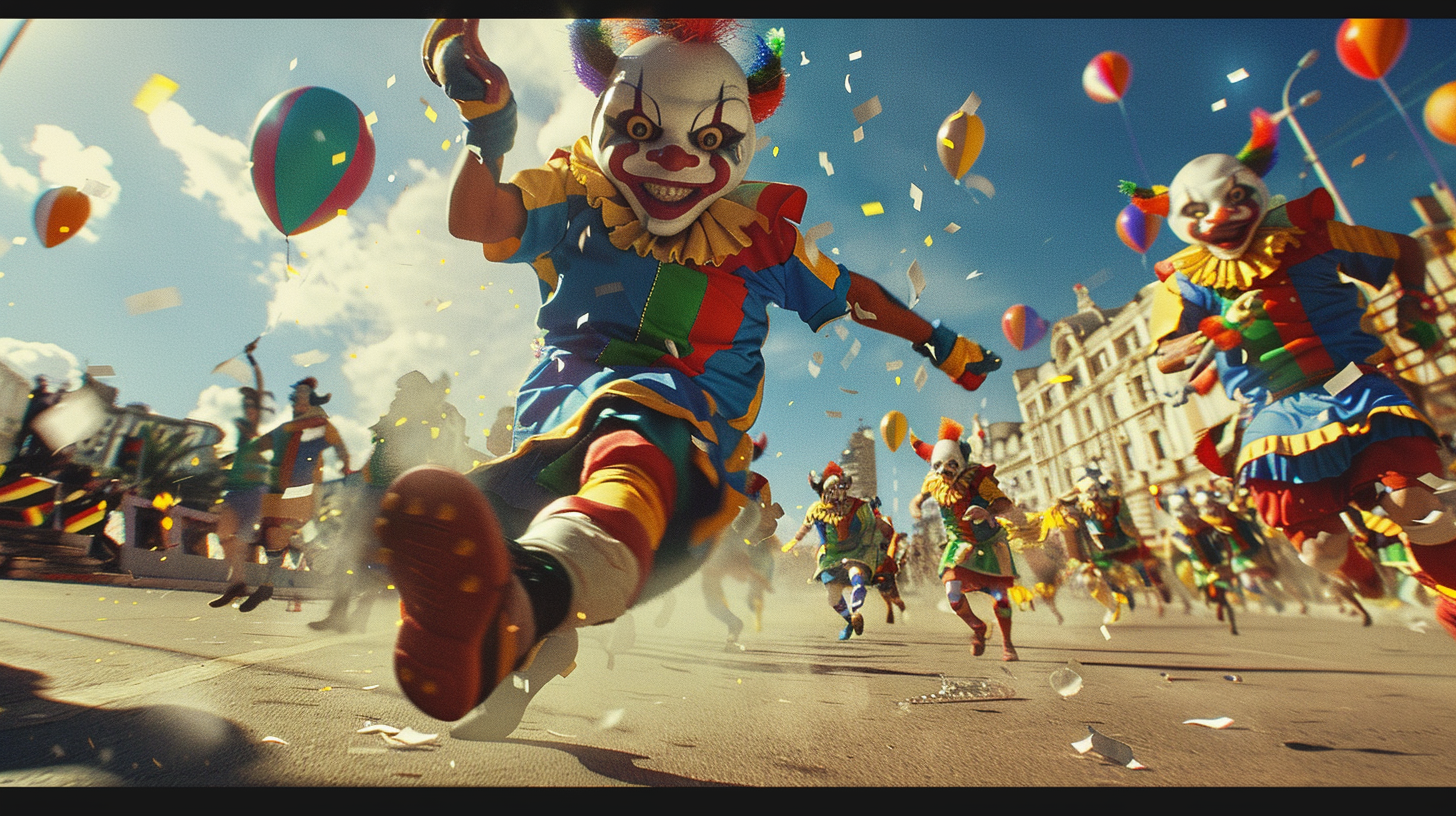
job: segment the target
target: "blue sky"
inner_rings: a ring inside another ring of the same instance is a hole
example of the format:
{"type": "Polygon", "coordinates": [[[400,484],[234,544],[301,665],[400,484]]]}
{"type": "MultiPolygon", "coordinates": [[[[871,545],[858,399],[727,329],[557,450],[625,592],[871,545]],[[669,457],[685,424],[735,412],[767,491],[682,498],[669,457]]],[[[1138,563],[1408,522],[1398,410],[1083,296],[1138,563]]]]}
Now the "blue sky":
{"type": "MultiPolygon", "coordinates": [[[[121,401],[230,425],[238,382],[212,371],[266,329],[257,354],[275,395],[306,375],[334,396],[328,408],[359,458],[402,372],[448,373],[475,447],[529,364],[537,290],[529,267],[488,264],[474,246],[449,237],[444,222],[449,173],[460,150],[454,109],[422,71],[418,48],[428,20],[37,20],[26,30],[0,74],[0,359],[27,374],[74,380],[86,365],[112,365],[121,401]],[[333,88],[375,115],[376,169],[364,194],[344,218],[291,240],[295,276],[285,272],[285,240],[268,222],[253,192],[246,165],[252,122],[277,93],[306,84],[333,88]],[[83,233],[49,250],[36,238],[31,212],[45,189],[91,181],[108,185],[83,233]],[[131,101],[153,73],[175,80],[177,92],[148,116],[131,101]],[[175,286],[180,305],[132,316],[126,297],[175,286]]],[[[1183,247],[1165,228],[1145,260],[1118,241],[1113,222],[1127,200],[1116,191],[1119,179],[1165,184],[1187,160],[1207,152],[1235,152],[1248,137],[1250,108],[1278,109],[1282,86],[1305,51],[1318,48],[1321,57],[1294,82],[1293,97],[1319,89],[1323,98],[1298,115],[1357,222],[1406,233],[1421,225],[1409,202],[1435,179],[1430,165],[1385,92],[1342,67],[1333,47],[1341,20],[755,20],[755,29],[784,28],[788,82],[784,105],[758,131],[773,142],[754,158],[748,177],[802,185],[810,195],[803,226],[834,225],[819,247],[908,300],[907,268],[917,260],[928,282],[916,309],[1001,353],[1006,366],[974,394],[962,391],[933,369],[923,390],[911,382],[922,360],[901,340],[852,324],[814,334],[789,313],[776,312],[765,356],[770,370],[758,427],[770,437],[769,455],[758,463],[788,508],[808,502],[807,473],[836,457],[860,419],[874,427],[887,410],[902,410],[920,435],[931,436],[940,416],[1020,421],[1009,372],[1046,361],[1046,343],[1017,352],[1000,332],[1001,313],[1022,302],[1052,321],[1074,310],[1073,283],[1086,282],[1101,306],[1121,305],[1152,278],[1151,263],[1183,247]],[[993,198],[955,184],[936,159],[936,130],[972,91],[980,97],[986,144],[972,171],[995,184],[993,198]],[[1122,108],[1089,100],[1080,83],[1086,61],[1104,49],[1125,53],[1134,69],[1122,108]],[[874,96],[882,106],[856,143],[854,108],[874,96]],[[861,204],[880,201],[884,213],[866,217],[861,204]],[[840,363],[857,339],[861,349],[846,369],[840,363]],[[816,378],[808,367],[817,351],[824,361],[816,378]]],[[[586,131],[593,100],[571,73],[562,20],[485,22],[481,40],[512,80],[522,121],[506,174],[536,164],[586,131]]],[[[1421,126],[1421,106],[1433,89],[1456,79],[1456,20],[1412,20],[1408,46],[1387,78],[1448,180],[1456,177],[1456,147],[1438,142],[1421,126]]],[[[1269,189],[1294,198],[1318,184],[1286,126],[1269,189]]],[[[880,445],[882,493],[913,494],[925,467],[906,446],[894,453],[880,445]]],[[[0,45],[19,22],[0,19],[0,45]]]]}

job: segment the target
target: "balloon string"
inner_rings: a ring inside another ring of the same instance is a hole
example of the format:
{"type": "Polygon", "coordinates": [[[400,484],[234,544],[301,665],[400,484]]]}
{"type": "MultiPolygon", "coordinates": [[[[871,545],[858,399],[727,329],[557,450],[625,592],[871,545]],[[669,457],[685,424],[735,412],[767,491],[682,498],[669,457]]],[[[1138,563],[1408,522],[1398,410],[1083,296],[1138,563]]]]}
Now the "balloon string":
{"type": "Polygon", "coordinates": [[[1451,190],[1440,170],[1438,165],[1405,109],[1385,80],[1383,76],[1377,78],[1378,83],[1389,97],[1399,112],[1416,141],[1427,161],[1430,165],[1441,188],[1447,190],[1451,190]]]}
{"type": "Polygon", "coordinates": [[[1122,99],[1118,99],[1117,103],[1122,114],[1127,131],[1132,147],[1135,159],[1142,172],[1145,183],[1150,187],[1152,186],[1152,178],[1145,165],[1130,122],[1130,118],[1122,99]]]}

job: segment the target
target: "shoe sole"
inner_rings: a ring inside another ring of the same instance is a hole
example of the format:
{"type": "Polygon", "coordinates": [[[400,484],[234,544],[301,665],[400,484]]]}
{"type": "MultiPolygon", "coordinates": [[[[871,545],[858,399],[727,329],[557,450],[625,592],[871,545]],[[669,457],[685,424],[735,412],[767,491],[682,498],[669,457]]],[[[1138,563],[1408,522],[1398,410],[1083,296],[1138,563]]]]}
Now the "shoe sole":
{"type": "Polygon", "coordinates": [[[381,502],[376,530],[382,545],[380,555],[387,564],[401,599],[401,621],[395,647],[395,674],[402,690],[414,705],[429,716],[446,721],[460,720],[513,668],[517,654],[516,627],[507,625],[501,612],[507,585],[512,579],[511,560],[495,514],[484,496],[462,475],[444,468],[424,466],[408,471],[391,485],[381,502]]]}

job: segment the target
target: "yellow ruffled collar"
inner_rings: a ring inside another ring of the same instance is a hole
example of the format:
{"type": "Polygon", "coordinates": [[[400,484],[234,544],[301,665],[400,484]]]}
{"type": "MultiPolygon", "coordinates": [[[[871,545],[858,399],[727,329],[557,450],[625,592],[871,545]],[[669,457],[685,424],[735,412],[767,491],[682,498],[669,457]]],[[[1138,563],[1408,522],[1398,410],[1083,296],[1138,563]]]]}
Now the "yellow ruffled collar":
{"type": "Polygon", "coordinates": [[[1167,259],[1176,271],[1184,273],[1193,284],[1218,288],[1250,288],[1254,282],[1270,274],[1279,268],[1278,256],[1287,248],[1299,246],[1298,235],[1304,234],[1302,230],[1291,226],[1259,227],[1251,244],[1238,259],[1227,260],[1216,257],[1204,245],[1192,245],[1167,259]]]}
{"type": "Polygon", "coordinates": [[[573,144],[570,165],[574,177],[585,189],[589,206],[600,210],[612,244],[619,249],[631,249],[642,257],[650,256],[661,262],[717,265],[750,245],[752,240],[744,229],[755,221],[766,230],[768,221],[753,209],[733,200],[732,192],[716,200],[687,228],[671,236],[658,236],[649,232],[611,181],[599,168],[592,155],[588,137],[581,137],[573,144]]]}

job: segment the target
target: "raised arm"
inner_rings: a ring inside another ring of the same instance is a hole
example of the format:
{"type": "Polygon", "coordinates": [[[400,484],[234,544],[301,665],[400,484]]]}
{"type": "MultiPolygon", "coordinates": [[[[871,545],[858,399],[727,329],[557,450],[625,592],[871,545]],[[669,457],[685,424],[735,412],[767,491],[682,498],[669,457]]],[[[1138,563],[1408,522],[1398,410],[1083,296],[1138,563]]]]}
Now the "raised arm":
{"type": "Polygon", "coordinates": [[[928,358],[958,384],[970,391],[978,388],[989,373],[998,369],[1002,361],[996,354],[984,349],[976,342],[960,336],[937,321],[929,322],[913,312],[876,282],[858,273],[849,272],[851,283],[848,296],[851,317],[859,324],[909,340],[917,352],[928,358]]]}

